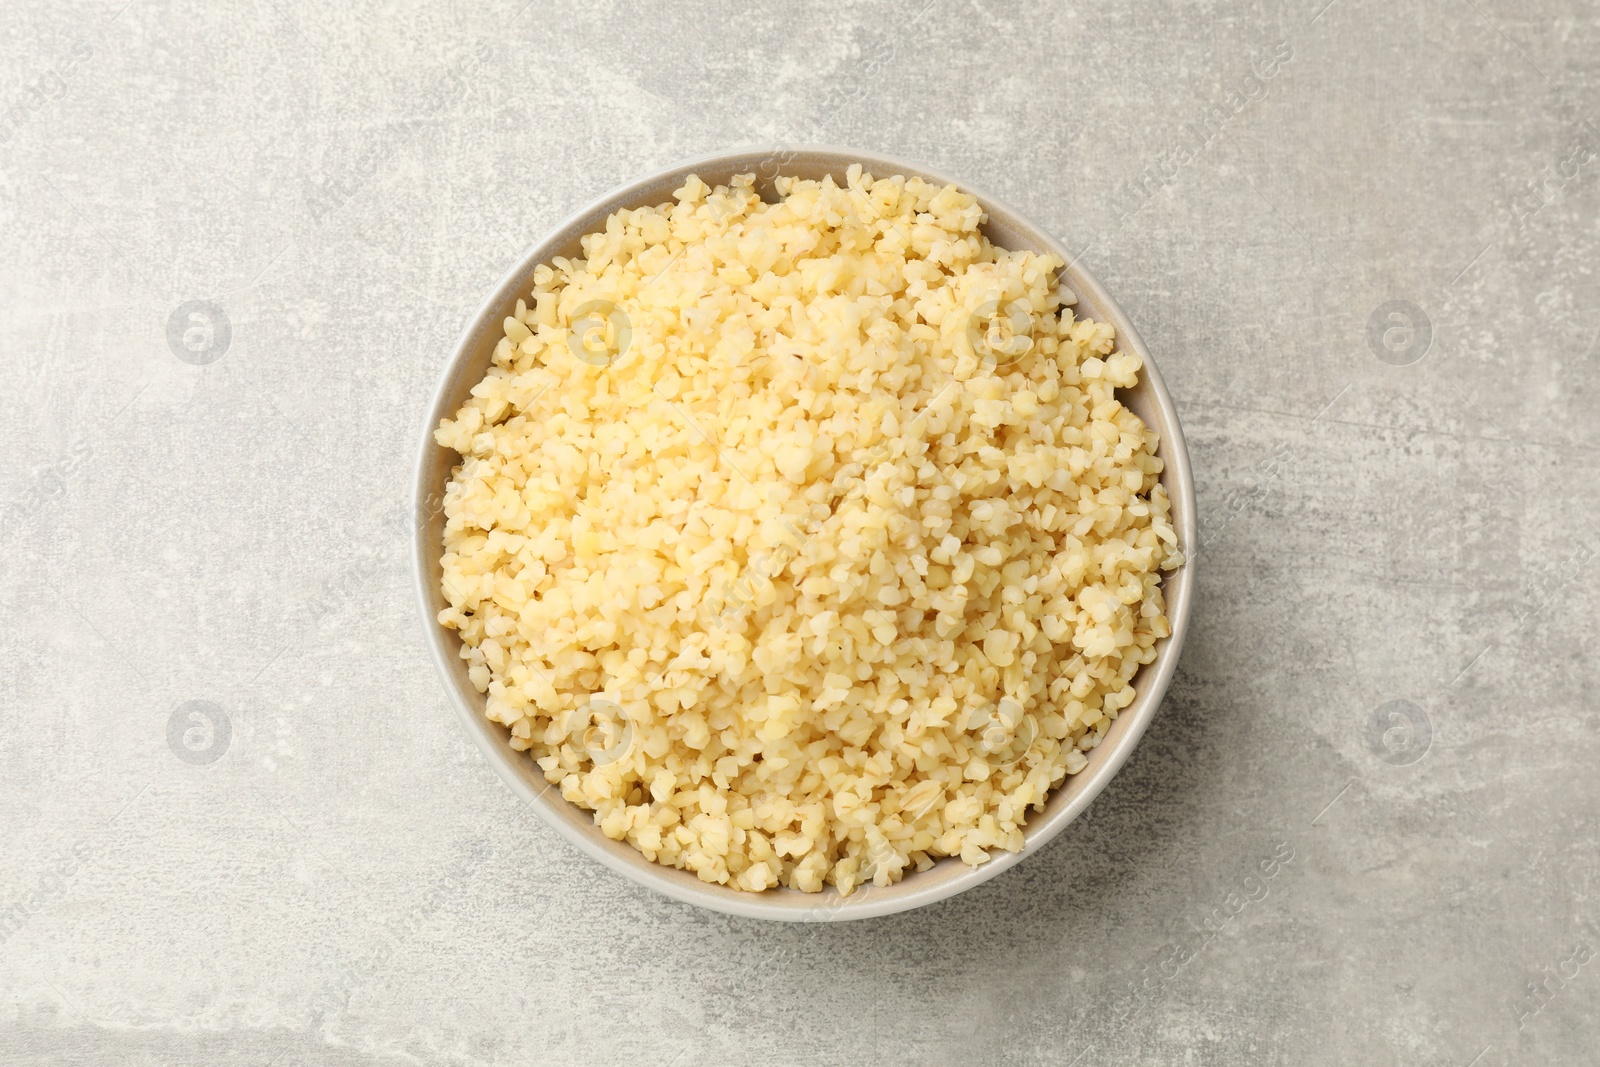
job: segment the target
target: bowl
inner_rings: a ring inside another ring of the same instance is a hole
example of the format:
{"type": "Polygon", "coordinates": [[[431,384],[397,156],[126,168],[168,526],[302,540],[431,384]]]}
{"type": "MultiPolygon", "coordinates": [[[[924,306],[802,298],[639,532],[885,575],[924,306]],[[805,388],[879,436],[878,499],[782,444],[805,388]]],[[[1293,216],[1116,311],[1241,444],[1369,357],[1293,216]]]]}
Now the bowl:
{"type": "Polygon", "coordinates": [[[1175,670],[1187,626],[1193,587],[1191,563],[1167,573],[1163,581],[1171,633],[1158,647],[1156,657],[1135,675],[1136,700],[1123,710],[1080,772],[1065,779],[1025,827],[1025,847],[1019,852],[993,851],[991,861],[974,868],[951,856],[888,887],[864,886],[843,897],[830,886],[815,895],[782,887],[757,894],[701,881],[695,874],[651,862],[629,844],[608,839],[593,822],[592,813],[568,802],[547,782],[528,754],[511,749],[509,728],[485,718],[484,698],[469,681],[457,634],[435,621],[446,604],[440,591],[444,488],[459,455],[434,443],[433,431],[442,419],[454,413],[485,374],[506,318],[531,287],[534,268],[558,256],[581,257],[581,236],[600,228],[613,211],[666,203],[691,173],[712,185],[727,184],[734,174],[754,173],[763,199],[775,199],[773,179],[780,174],[815,180],[830,174],[842,185],[849,165],[858,164],[874,176],[902,175],[957,186],[977,197],[988,216],[984,232],[1000,248],[1054,253],[1068,264],[1059,277],[1078,295],[1077,314],[1114,325],[1121,349],[1137,353],[1145,362],[1138,386],[1121,392],[1121,400],[1160,435],[1158,454],[1165,463],[1162,481],[1170,498],[1173,525],[1186,554],[1197,544],[1193,481],[1177,414],[1157,368],[1133,324],[1108,293],[1059,241],[1008,207],[961,181],[899,159],[842,148],[800,147],[734,151],[676,165],[616,189],[562,221],[515,264],[468,322],[448,361],[426,415],[415,470],[412,558],[419,606],[432,657],[464,727],[502,779],[558,833],[585,854],[636,883],[683,902],[736,916],[783,921],[832,921],[883,916],[943,900],[997,876],[1037,852],[1078,816],[1121,768],[1155,714],[1175,670]]]}

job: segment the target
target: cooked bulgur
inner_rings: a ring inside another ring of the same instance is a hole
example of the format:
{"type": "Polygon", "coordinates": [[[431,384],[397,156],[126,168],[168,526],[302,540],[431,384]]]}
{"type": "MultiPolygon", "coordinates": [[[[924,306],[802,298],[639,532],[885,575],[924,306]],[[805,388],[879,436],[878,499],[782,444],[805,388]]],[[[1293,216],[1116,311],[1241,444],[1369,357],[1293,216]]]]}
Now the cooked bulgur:
{"type": "Polygon", "coordinates": [[[584,260],[554,259],[508,318],[489,373],[435,439],[463,457],[446,490],[442,624],[455,628],[487,713],[602,830],[653,859],[744,890],[888,884],[944,855],[982,864],[992,849],[1021,849],[1026,811],[1077,770],[1134,693],[1129,681],[1168,633],[1159,575],[1182,562],[1158,477],[1157,438],[1114,394],[1136,383],[1141,360],[1117,349],[1109,325],[1075,318],[1056,256],[995,248],[980,232],[981,206],[960,189],[849,170],[846,185],[779,177],[776,202],[762,202],[747,175],[714,190],[692,176],[666,205],[617,212],[583,242],[584,260]]]}

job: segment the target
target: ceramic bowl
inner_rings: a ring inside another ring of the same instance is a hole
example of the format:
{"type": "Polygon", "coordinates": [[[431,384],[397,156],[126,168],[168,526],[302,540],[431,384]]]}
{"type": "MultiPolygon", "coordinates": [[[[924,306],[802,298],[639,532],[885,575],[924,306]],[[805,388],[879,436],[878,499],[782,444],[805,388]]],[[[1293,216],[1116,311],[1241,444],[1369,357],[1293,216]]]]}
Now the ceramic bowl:
{"type": "Polygon", "coordinates": [[[460,406],[487,370],[505,318],[531,288],[535,268],[557,256],[579,257],[581,236],[600,228],[613,211],[666,203],[691,173],[712,185],[727,184],[734,174],[755,173],[763,199],[774,199],[773,178],[780,174],[815,180],[830,174],[842,185],[851,163],[876,176],[905,175],[957,186],[977,197],[987,214],[986,235],[1000,248],[1054,252],[1068,264],[1061,278],[1078,296],[1077,314],[1114,325],[1120,349],[1140,354],[1145,365],[1136,388],[1123,391],[1121,400],[1160,434],[1159,452],[1180,545],[1192,554],[1196,539],[1195,501],[1190,466],[1176,412],[1156,364],[1131,321],[1103,287],[1056,238],[963,179],[942,175],[916,164],[867,152],[823,146],[734,151],[673,166],[611,191],[561,222],[519,259],[468,322],[447,363],[424,420],[415,471],[412,555],[419,607],[432,656],[462,724],[503,780],[560,834],[587,855],[634,882],[684,902],[733,915],[782,921],[821,921],[866,918],[908,910],[948,898],[1001,874],[1042,848],[1086,808],[1123,765],[1156,712],[1174,672],[1186,630],[1193,588],[1192,564],[1183,565],[1163,578],[1171,632],[1134,680],[1137,697],[1119,716],[1083,769],[1054,790],[1044,811],[1030,813],[1022,852],[991,851],[991,861],[975,868],[949,857],[888,887],[865,886],[842,898],[830,887],[815,895],[785,888],[752,893],[703,882],[695,874],[652,863],[630,845],[604,837],[589,812],[564,800],[525,753],[510,748],[508,728],[484,717],[484,698],[470,683],[456,632],[439,625],[436,617],[445,605],[440,589],[443,517],[439,505],[458,455],[434,443],[433,429],[460,406]]]}

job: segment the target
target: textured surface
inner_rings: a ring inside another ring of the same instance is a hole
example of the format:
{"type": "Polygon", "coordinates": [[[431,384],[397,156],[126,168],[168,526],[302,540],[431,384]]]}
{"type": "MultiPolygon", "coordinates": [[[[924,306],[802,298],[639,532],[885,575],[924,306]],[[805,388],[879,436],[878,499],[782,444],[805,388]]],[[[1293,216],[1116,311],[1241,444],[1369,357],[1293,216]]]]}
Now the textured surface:
{"type": "Polygon", "coordinates": [[[242,6],[10,3],[0,14],[1,441],[0,704],[0,1064],[612,1063],[1476,1064],[1586,1062],[1600,1036],[1600,800],[1594,650],[1600,616],[1599,357],[1600,21],[1581,4],[1492,2],[1139,5],[732,5],[670,16],[616,5],[414,5],[367,16],[293,0],[242,6]],[[1028,213],[1076,247],[1140,325],[1183,412],[1201,490],[1200,594],[1189,645],[1164,709],[1129,765],[1084,817],[1039,856],[956,900],[884,921],[793,929],[703,914],[646,894],[580,857],[519,807],[465,741],[424,656],[401,550],[407,471],[423,403],[464,316],[520,250],[566,212],[621,181],[682,158],[744,143],[856,143],[963,176],[1028,213]]]}

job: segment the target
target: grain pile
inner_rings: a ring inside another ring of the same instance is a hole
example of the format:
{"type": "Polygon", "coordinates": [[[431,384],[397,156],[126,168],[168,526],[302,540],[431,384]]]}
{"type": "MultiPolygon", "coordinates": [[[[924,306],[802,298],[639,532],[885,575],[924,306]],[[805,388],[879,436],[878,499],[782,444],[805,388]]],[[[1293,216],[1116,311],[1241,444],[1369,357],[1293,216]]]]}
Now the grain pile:
{"type": "Polygon", "coordinates": [[[946,855],[979,865],[993,849],[1020,849],[1026,812],[1078,769],[1134,693],[1129,681],[1168,632],[1159,576],[1180,563],[1153,432],[1115,398],[1142,369],[1104,324],[1074,318],[1055,257],[995,248],[980,233],[981,207],[959,189],[850,170],[846,184],[778,178],[776,202],[762,202],[746,176],[716,190],[691,177],[670,204],[616,213],[584,241],[584,259],[545,265],[505,326],[490,372],[435,438],[462,456],[446,493],[442,624],[459,630],[471,676],[488,708],[571,802],[593,810],[600,829],[653,859],[744,890],[887,884],[946,855]]]}

